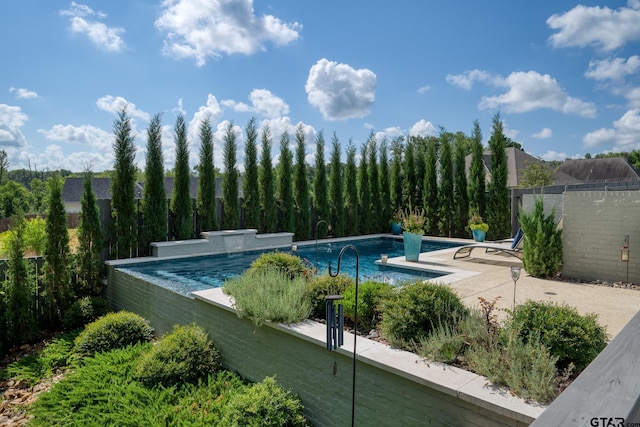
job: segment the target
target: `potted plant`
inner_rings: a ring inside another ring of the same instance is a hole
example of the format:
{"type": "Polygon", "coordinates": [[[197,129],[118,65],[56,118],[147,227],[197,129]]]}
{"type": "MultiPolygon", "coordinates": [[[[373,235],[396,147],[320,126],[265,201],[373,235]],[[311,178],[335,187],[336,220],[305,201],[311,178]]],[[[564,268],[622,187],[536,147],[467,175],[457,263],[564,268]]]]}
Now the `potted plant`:
{"type": "Polygon", "coordinates": [[[405,256],[406,261],[418,261],[422,242],[422,237],[424,233],[424,228],[426,220],[424,210],[420,210],[412,207],[410,203],[408,209],[404,210],[399,210],[400,217],[403,230],[403,236],[405,256]]]}
{"type": "Polygon", "coordinates": [[[469,221],[469,228],[472,232],[473,237],[475,241],[482,242],[485,240],[486,234],[489,228],[488,224],[484,222],[482,217],[477,210],[474,210],[471,215],[469,221]]]}
{"type": "Polygon", "coordinates": [[[391,229],[393,235],[400,235],[402,232],[402,210],[398,209],[390,221],[391,229]]]}

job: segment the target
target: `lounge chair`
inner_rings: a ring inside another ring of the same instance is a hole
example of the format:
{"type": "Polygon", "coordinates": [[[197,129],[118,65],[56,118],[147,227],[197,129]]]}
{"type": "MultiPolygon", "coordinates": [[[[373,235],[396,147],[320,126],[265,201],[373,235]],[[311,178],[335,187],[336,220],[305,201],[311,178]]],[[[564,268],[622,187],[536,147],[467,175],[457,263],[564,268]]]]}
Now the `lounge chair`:
{"type": "Polygon", "coordinates": [[[511,243],[507,241],[499,242],[489,242],[466,245],[459,248],[453,255],[453,259],[465,258],[469,257],[474,249],[485,249],[485,252],[490,253],[488,252],[502,253],[522,259],[523,255],[522,251],[524,232],[520,228],[511,243]]]}

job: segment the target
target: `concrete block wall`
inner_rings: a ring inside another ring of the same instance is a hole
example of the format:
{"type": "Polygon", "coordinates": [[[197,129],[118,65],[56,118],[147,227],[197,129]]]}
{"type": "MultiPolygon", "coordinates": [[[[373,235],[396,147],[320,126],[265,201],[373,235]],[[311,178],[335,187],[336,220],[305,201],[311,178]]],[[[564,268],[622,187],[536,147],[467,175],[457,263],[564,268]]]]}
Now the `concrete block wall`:
{"type": "MultiPolygon", "coordinates": [[[[352,355],[349,350],[327,351],[321,339],[305,338],[293,328],[268,324],[256,328],[249,319],[240,319],[230,307],[221,307],[198,298],[186,297],[116,270],[110,267],[106,298],[117,308],[135,312],[149,320],[159,336],[171,330],[174,325],[194,322],[205,328],[222,355],[225,367],[252,381],[260,381],[266,377],[275,375],[279,383],[302,398],[307,417],[316,426],[348,425],[351,419],[352,355]]],[[[528,426],[542,410],[531,406],[523,412],[494,402],[515,402],[507,391],[501,396],[499,391],[487,389],[487,380],[474,374],[451,367],[432,366],[436,376],[452,374],[452,389],[408,374],[381,367],[378,363],[364,357],[357,361],[356,425],[396,426],[403,425],[510,426],[528,426]]],[[[345,348],[353,348],[345,335],[345,348]]],[[[423,369],[415,362],[410,362],[414,369],[423,369]]],[[[367,343],[360,343],[357,348],[362,348],[367,343]]]]}

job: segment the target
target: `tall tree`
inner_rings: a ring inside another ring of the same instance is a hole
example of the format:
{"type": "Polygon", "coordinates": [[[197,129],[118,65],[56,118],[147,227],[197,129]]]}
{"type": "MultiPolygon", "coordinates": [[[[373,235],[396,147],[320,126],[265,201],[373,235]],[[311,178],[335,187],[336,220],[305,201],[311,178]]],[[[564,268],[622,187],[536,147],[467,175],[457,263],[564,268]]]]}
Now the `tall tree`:
{"type": "Polygon", "coordinates": [[[174,237],[179,240],[188,239],[193,238],[193,210],[192,201],[190,193],[190,182],[189,151],[187,137],[185,120],[183,115],[179,114],[177,118],[174,130],[174,134],[176,149],[176,159],[174,183],[171,202],[171,209],[174,221],[174,237]]]}
{"type": "Polygon", "coordinates": [[[391,189],[390,193],[391,197],[391,202],[393,213],[397,212],[397,210],[402,208],[403,204],[403,177],[402,173],[403,161],[403,136],[392,138],[391,146],[392,154],[391,177],[391,189]]]}
{"type": "Polygon", "coordinates": [[[62,192],[63,182],[61,178],[55,176],[48,179],[48,184],[50,197],[49,202],[49,208],[46,219],[46,234],[44,274],[45,317],[55,325],[59,324],[66,309],[70,306],[73,296],[71,285],[71,273],[70,269],[71,261],[66,213],[62,199],[62,192]]]}
{"type": "Polygon", "coordinates": [[[442,132],[440,136],[440,182],[438,194],[439,196],[440,220],[439,227],[441,236],[451,237],[452,233],[452,224],[454,208],[454,189],[451,141],[453,135],[447,132],[442,132]]]}
{"type": "Polygon", "coordinates": [[[369,180],[369,172],[367,164],[368,160],[368,143],[364,143],[361,147],[361,158],[358,173],[358,196],[361,234],[369,234],[372,232],[371,209],[371,188],[369,180]]]}
{"type": "Polygon", "coordinates": [[[258,183],[258,165],[257,146],[258,130],[257,132],[256,118],[252,116],[245,129],[246,138],[245,149],[245,171],[243,183],[244,227],[249,228],[258,229],[260,224],[260,199],[258,183]]]}
{"type": "Polygon", "coordinates": [[[350,139],[347,149],[347,157],[345,169],[344,189],[345,207],[345,235],[355,235],[359,234],[361,230],[359,212],[358,188],[357,179],[357,169],[355,157],[357,150],[350,139]]]}
{"type": "Polygon", "coordinates": [[[404,168],[403,172],[404,176],[403,185],[403,205],[408,205],[411,201],[412,206],[416,206],[415,201],[416,196],[415,192],[417,188],[417,180],[418,178],[416,174],[415,163],[415,144],[413,143],[411,138],[409,138],[405,146],[404,155],[404,168]]]}
{"type": "Polygon", "coordinates": [[[137,231],[137,217],[135,197],[135,190],[136,168],[134,164],[135,156],[134,138],[131,127],[130,118],[123,107],[114,122],[115,141],[113,146],[114,150],[114,169],[111,181],[111,208],[114,221],[115,254],[116,258],[128,258],[132,256],[135,246],[137,231]]]}
{"type": "Polygon", "coordinates": [[[167,238],[167,228],[168,224],[167,211],[167,196],[165,187],[164,170],[164,163],[161,137],[162,133],[161,114],[156,114],[149,123],[149,127],[147,131],[147,150],[146,163],[144,175],[144,185],[142,197],[142,215],[143,219],[142,240],[142,248],[143,254],[150,254],[150,242],[165,241],[167,238]]]}
{"type": "Polygon", "coordinates": [[[424,203],[422,199],[425,193],[424,184],[425,186],[425,180],[420,178],[425,176],[426,170],[426,153],[428,144],[432,142],[433,139],[424,137],[412,136],[410,138],[413,149],[414,155],[415,181],[415,188],[413,191],[411,199],[413,206],[422,206],[424,203]]]}
{"type": "Polygon", "coordinates": [[[301,123],[297,128],[295,133],[296,145],[296,150],[295,154],[296,160],[294,168],[294,187],[296,211],[295,219],[296,227],[295,235],[297,240],[308,240],[310,237],[310,204],[309,183],[307,173],[307,168],[305,160],[306,152],[304,129],[301,123]]]}
{"type": "Polygon", "coordinates": [[[378,214],[381,218],[381,231],[388,230],[388,223],[392,216],[391,200],[390,193],[390,179],[389,174],[388,151],[387,140],[383,139],[380,145],[379,180],[380,196],[380,203],[381,205],[378,211],[378,214]]]}
{"type": "Polygon", "coordinates": [[[271,156],[271,151],[272,141],[269,126],[264,126],[261,136],[262,148],[260,163],[259,178],[260,201],[262,208],[262,212],[261,231],[265,233],[271,233],[277,231],[277,206],[275,198],[275,185],[274,174],[271,156]]]}
{"type": "Polygon", "coordinates": [[[340,237],[344,236],[344,216],[343,183],[342,175],[341,148],[338,138],[334,131],[332,140],[331,165],[329,185],[330,220],[333,228],[335,237],[340,237]]]}
{"type": "Polygon", "coordinates": [[[466,228],[468,224],[469,214],[469,200],[467,190],[468,186],[465,168],[465,151],[467,143],[467,139],[463,133],[457,133],[455,138],[454,149],[454,196],[453,231],[454,237],[463,237],[467,236],[466,228]]]}
{"type": "Polygon", "coordinates": [[[278,230],[286,232],[295,232],[295,201],[293,191],[292,179],[293,175],[293,154],[289,146],[290,142],[290,136],[286,129],[282,134],[280,140],[280,160],[278,168],[278,179],[279,183],[278,188],[278,202],[281,215],[278,230]]]}
{"type": "MultiPolygon", "coordinates": [[[[315,171],[314,182],[314,201],[316,216],[315,220],[317,225],[317,221],[324,220],[330,223],[329,210],[329,205],[327,175],[324,153],[325,142],[323,133],[321,130],[316,137],[315,171]]],[[[323,237],[327,235],[328,228],[322,227],[317,229],[318,237],[323,237]]]]}
{"type": "Polygon", "coordinates": [[[428,235],[437,235],[439,231],[439,213],[440,215],[438,192],[437,167],[437,160],[436,145],[434,141],[430,141],[427,145],[426,149],[425,160],[424,191],[424,204],[426,221],[425,228],[428,235]]]}
{"type": "Polygon", "coordinates": [[[379,175],[377,156],[378,152],[377,141],[375,135],[372,130],[368,140],[368,148],[369,160],[367,165],[368,169],[370,202],[370,210],[371,232],[374,233],[378,233],[382,231],[383,216],[381,214],[381,205],[379,175]]]}
{"type": "Polygon", "coordinates": [[[3,149],[1,150],[0,151],[0,185],[4,184],[7,178],[9,165],[7,152],[3,149]]]}
{"type": "Polygon", "coordinates": [[[223,152],[224,162],[224,173],[222,183],[223,196],[222,194],[223,214],[222,223],[223,229],[236,229],[239,224],[238,178],[238,173],[236,165],[236,136],[232,122],[228,122],[225,134],[223,138],[224,144],[223,152]]]}
{"type": "Polygon", "coordinates": [[[488,189],[487,212],[487,222],[489,226],[489,233],[493,240],[509,237],[511,233],[510,202],[509,191],[507,184],[508,176],[508,170],[506,154],[506,138],[503,131],[503,125],[498,112],[493,116],[492,133],[489,143],[489,148],[491,152],[491,178],[488,189]]]}
{"type": "Polygon", "coordinates": [[[473,129],[471,139],[471,163],[469,172],[468,191],[470,212],[477,211],[484,219],[486,215],[486,196],[485,171],[481,130],[478,119],[473,122],[473,129]]]}
{"type": "Polygon", "coordinates": [[[198,185],[196,199],[196,208],[198,215],[198,231],[210,231],[217,230],[216,186],[214,159],[213,133],[209,116],[201,122],[199,130],[199,135],[201,143],[200,148],[198,169],[199,175],[198,185]]]}
{"type": "MultiPolygon", "coordinates": [[[[99,296],[103,288],[101,277],[101,254],[103,247],[103,235],[100,220],[100,214],[92,184],[93,176],[91,172],[87,171],[84,176],[79,225],[78,230],[78,241],[79,245],[78,249],[77,278],[77,296],[99,296]]],[[[166,201],[164,204],[166,212],[166,201]]]]}

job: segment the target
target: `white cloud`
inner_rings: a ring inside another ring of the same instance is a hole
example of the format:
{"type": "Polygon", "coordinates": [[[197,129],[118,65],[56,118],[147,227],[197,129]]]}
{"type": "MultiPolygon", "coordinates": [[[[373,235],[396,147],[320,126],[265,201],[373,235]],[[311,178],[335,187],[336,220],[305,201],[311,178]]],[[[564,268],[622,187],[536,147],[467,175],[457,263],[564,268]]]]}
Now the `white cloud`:
{"type": "Polygon", "coordinates": [[[602,128],[595,131],[591,132],[587,134],[583,137],[583,142],[585,147],[595,147],[599,145],[611,142],[615,140],[616,134],[615,129],[610,129],[602,128]]]}
{"type": "Polygon", "coordinates": [[[419,136],[423,137],[430,136],[434,136],[438,133],[435,127],[430,121],[426,121],[423,119],[421,119],[412,126],[409,130],[409,136],[419,136]]]}
{"type": "Polygon", "coordinates": [[[28,119],[28,116],[21,111],[20,107],[7,105],[8,104],[0,104],[0,146],[5,146],[22,147],[26,146],[26,141],[24,135],[20,129],[28,119]]]}
{"type": "Polygon", "coordinates": [[[627,111],[622,117],[613,123],[613,128],[602,128],[587,134],[583,137],[583,142],[585,147],[594,147],[603,144],[613,142],[615,143],[613,151],[628,151],[640,149],[640,140],[637,135],[640,135],[640,108],[636,108],[627,111]]]}
{"type": "Polygon", "coordinates": [[[164,50],[165,54],[179,58],[194,58],[198,66],[204,65],[208,57],[218,58],[224,54],[229,55],[239,53],[249,55],[264,48],[264,42],[271,42],[280,46],[286,45],[298,39],[302,26],[297,23],[285,23],[271,15],[256,16],[253,7],[253,0],[220,1],[204,0],[164,0],[161,5],[162,9],[160,17],[154,22],[157,28],[166,32],[164,50]]]}
{"type": "Polygon", "coordinates": [[[552,47],[585,47],[591,45],[605,51],[611,51],[621,47],[628,42],[640,39],[640,5],[638,1],[632,0],[628,2],[628,7],[623,7],[613,10],[608,7],[577,5],[572,9],[562,14],[555,14],[548,18],[546,22],[550,29],[558,31],[549,37],[552,47]]]}
{"type": "Polygon", "coordinates": [[[548,161],[563,161],[570,157],[565,153],[561,153],[551,150],[549,150],[541,156],[540,156],[543,160],[548,161]]]}
{"type": "Polygon", "coordinates": [[[253,89],[249,96],[249,100],[251,101],[251,105],[231,100],[225,100],[221,101],[221,104],[238,112],[243,112],[256,113],[268,118],[275,118],[289,114],[289,105],[282,99],[274,95],[268,89],[253,89]]]}
{"type": "Polygon", "coordinates": [[[420,87],[417,92],[420,94],[423,94],[427,92],[431,89],[431,87],[430,85],[426,85],[421,87],[420,87]]]}
{"type": "Polygon", "coordinates": [[[626,97],[629,102],[629,108],[640,108],[640,87],[634,87],[636,88],[631,88],[624,92],[624,96],[626,97]]]}
{"type": "Polygon", "coordinates": [[[533,138],[540,139],[547,139],[552,137],[553,133],[551,129],[549,128],[543,128],[538,132],[532,135],[533,138]]]}
{"type": "Polygon", "coordinates": [[[17,98],[24,99],[33,99],[38,98],[38,94],[35,92],[24,88],[20,88],[10,87],[9,90],[10,93],[15,93],[17,98]]]}
{"type": "Polygon", "coordinates": [[[48,139],[52,141],[75,143],[88,145],[100,149],[107,148],[111,145],[113,138],[113,134],[96,127],[88,125],[77,126],[56,124],[50,130],[39,129],[38,132],[42,134],[48,139]]]}
{"type": "Polygon", "coordinates": [[[625,76],[635,74],[640,68],[640,56],[634,55],[626,59],[618,57],[601,60],[594,60],[590,61],[588,70],[584,73],[586,77],[596,80],[606,80],[621,81],[625,76]]]}
{"type": "Polygon", "coordinates": [[[325,120],[340,120],[363,117],[368,114],[375,100],[375,92],[377,81],[376,75],[368,69],[361,69],[357,70],[346,64],[340,64],[323,58],[311,67],[305,87],[309,103],[320,110],[325,120]]]}
{"type": "Polygon", "coordinates": [[[595,105],[570,96],[562,89],[556,80],[547,74],[542,75],[534,71],[512,73],[504,80],[504,84],[508,87],[508,91],[499,96],[483,97],[479,105],[480,109],[493,108],[503,108],[506,112],[521,113],[532,111],[537,109],[546,108],[566,113],[575,114],[586,117],[595,117],[596,111],[595,105]]]}
{"type": "Polygon", "coordinates": [[[212,126],[215,126],[222,116],[223,115],[223,111],[215,96],[211,94],[208,94],[206,104],[199,107],[198,111],[194,113],[193,117],[189,123],[188,134],[189,132],[189,138],[193,144],[200,143],[199,135],[201,123],[208,117],[212,126]]]}
{"type": "Polygon", "coordinates": [[[93,11],[89,6],[72,2],[70,8],[59,12],[63,16],[68,16],[70,20],[70,28],[72,32],[86,35],[96,46],[107,51],[118,52],[124,49],[125,43],[119,35],[125,32],[123,28],[110,27],[104,23],[97,20],[89,19],[93,17],[100,19],[106,18],[106,14],[93,11]]]}
{"type": "Polygon", "coordinates": [[[117,114],[125,107],[128,115],[133,118],[138,118],[146,121],[150,121],[150,114],[136,108],[136,105],[119,96],[117,97],[109,95],[97,99],[96,105],[102,110],[110,113],[117,114]]]}
{"type": "Polygon", "coordinates": [[[463,72],[465,73],[454,75],[450,74],[446,76],[446,81],[450,84],[468,90],[470,90],[474,82],[478,81],[490,84],[495,86],[499,86],[503,85],[503,78],[497,75],[492,74],[486,71],[476,69],[472,70],[463,72]]]}

